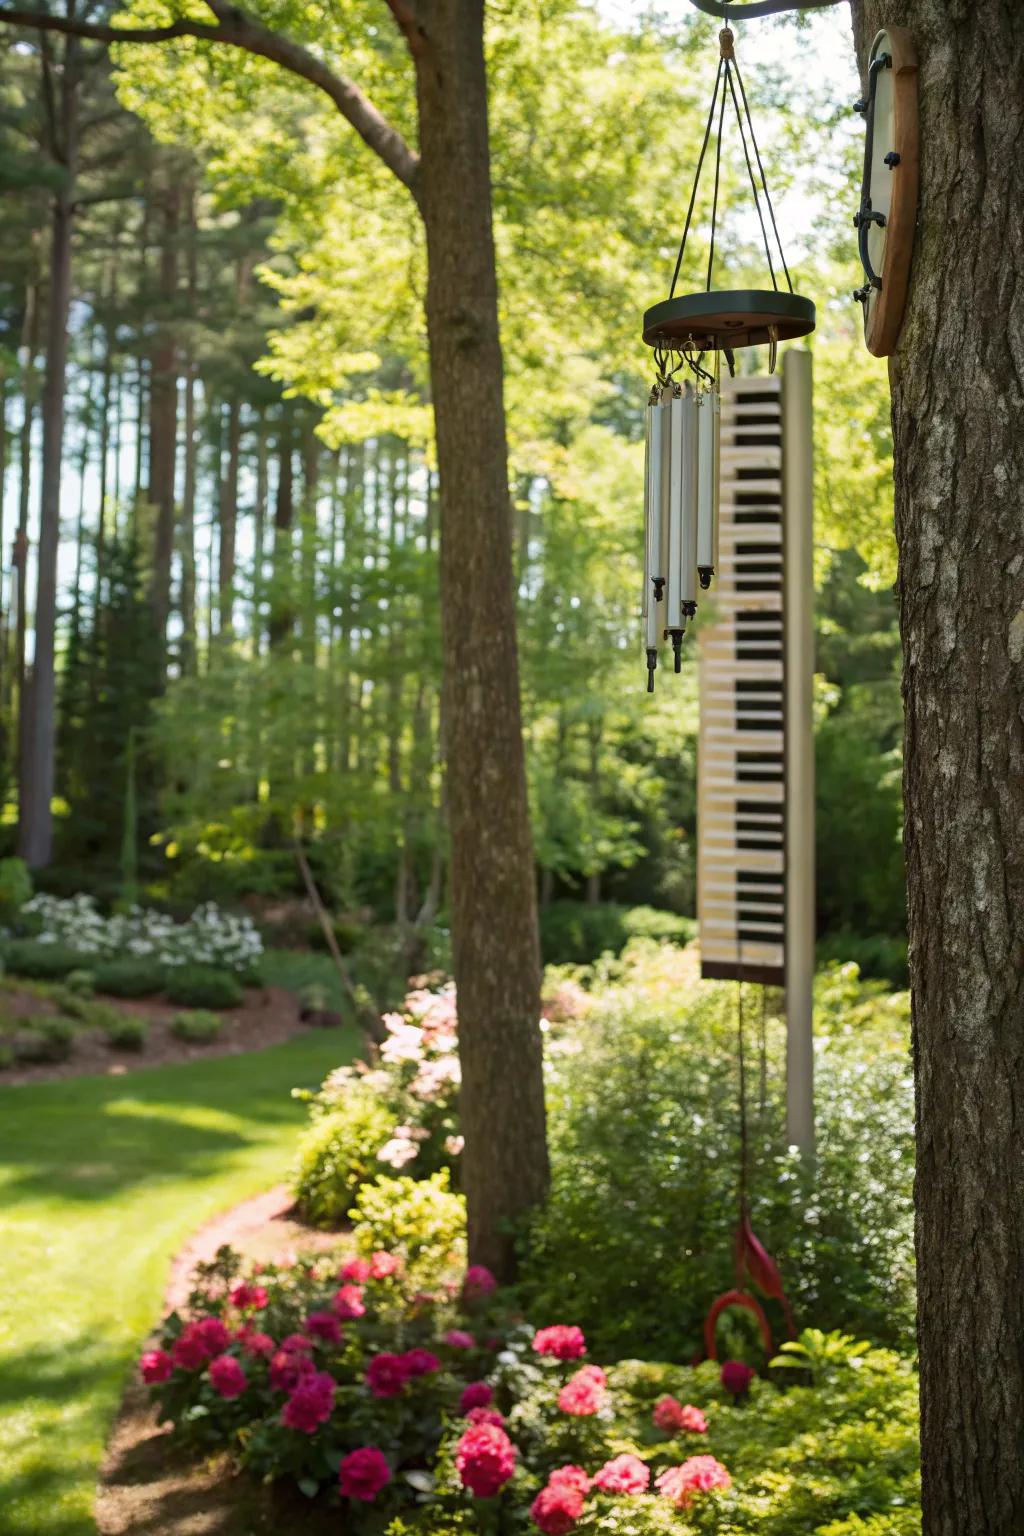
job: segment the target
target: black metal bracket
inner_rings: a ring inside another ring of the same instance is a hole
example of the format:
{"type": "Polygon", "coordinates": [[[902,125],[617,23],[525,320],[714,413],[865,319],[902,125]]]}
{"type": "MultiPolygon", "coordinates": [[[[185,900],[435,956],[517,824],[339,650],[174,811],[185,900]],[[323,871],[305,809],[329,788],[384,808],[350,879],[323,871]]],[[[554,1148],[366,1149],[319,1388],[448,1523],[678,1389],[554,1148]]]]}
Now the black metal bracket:
{"type": "MultiPolygon", "coordinates": [[[[855,110],[862,112],[866,120],[865,153],[860,207],[853,220],[858,232],[858,244],[859,254],[869,288],[881,291],[882,279],[874,270],[869,253],[868,236],[872,224],[885,228],[885,216],[871,207],[871,175],[874,147],[874,114],[878,77],[881,71],[893,67],[891,54],[884,53],[871,60],[868,73],[868,96],[855,104],[855,110]]],[[[885,162],[892,170],[899,162],[899,156],[890,152],[885,162]]],[[[854,296],[860,298],[863,291],[858,289],[854,296]]]]}

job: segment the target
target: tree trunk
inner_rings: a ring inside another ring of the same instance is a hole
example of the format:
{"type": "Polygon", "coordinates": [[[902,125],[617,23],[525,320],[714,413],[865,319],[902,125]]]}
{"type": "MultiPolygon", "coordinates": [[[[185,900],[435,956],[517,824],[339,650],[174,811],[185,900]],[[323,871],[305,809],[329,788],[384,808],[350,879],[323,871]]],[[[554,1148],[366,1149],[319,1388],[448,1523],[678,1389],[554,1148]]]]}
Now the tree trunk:
{"type": "Polygon", "coordinates": [[[174,544],[178,374],[174,314],[177,297],[180,188],[174,178],[174,167],[168,169],[169,183],[157,200],[162,220],[159,274],[160,319],[151,358],[150,420],[148,499],[156,511],[150,591],[153,625],[159,641],[159,682],[163,679],[166,663],[166,630],[170,607],[171,567],[174,544]]]}
{"type": "MultiPolygon", "coordinates": [[[[196,390],[198,371],[194,353],[194,344],[190,343],[185,365],[183,498],[180,532],[180,551],[181,569],[179,605],[182,628],[180,669],[183,676],[191,675],[197,668],[195,513],[196,501],[198,447],[196,439],[196,390]]],[[[186,251],[188,312],[193,321],[197,318],[198,292],[198,238],[195,190],[190,184],[186,194],[186,216],[188,235],[186,251]]]]}
{"type": "Polygon", "coordinates": [[[918,236],[905,325],[891,367],[906,738],[904,783],[918,1139],[917,1230],[925,1536],[1018,1536],[1024,1528],[1024,1349],[1024,628],[1024,437],[1019,426],[1024,412],[1024,155],[1024,15],[1017,0],[855,0],[854,16],[861,63],[876,27],[888,21],[912,26],[920,55],[922,176],[918,236]]]}
{"type": "Polygon", "coordinates": [[[236,562],[236,548],[241,438],[241,402],[235,397],[229,402],[227,424],[227,468],[221,489],[219,516],[218,588],[219,640],[229,644],[234,635],[234,597],[236,562]]]}
{"type": "Polygon", "coordinates": [[[509,490],[491,205],[486,78],[483,44],[483,0],[438,0],[430,7],[427,36],[416,54],[421,156],[421,198],[428,252],[427,317],[440,480],[441,565],[454,966],[458,995],[470,1257],[507,1276],[514,1265],[509,1225],[545,1195],[548,1176],[541,1050],[537,924],[519,696],[509,490]]]}
{"type": "Polygon", "coordinates": [[[11,563],[16,582],[15,649],[14,671],[17,700],[19,783],[23,782],[22,764],[27,748],[26,645],[27,627],[28,524],[31,500],[32,462],[32,440],[36,399],[36,358],[39,346],[40,311],[38,286],[31,282],[26,291],[26,304],[23,334],[23,416],[19,439],[19,489],[18,518],[11,563]]]}
{"type": "Polygon", "coordinates": [[[42,397],[43,440],[34,654],[22,777],[19,789],[18,851],[31,868],[45,867],[50,861],[52,850],[52,802],[55,766],[55,655],[58,558],[68,336],[79,98],[78,41],[71,36],[65,40],[60,85],[60,127],[62,144],[55,146],[66,174],[53,198],[51,225],[51,252],[46,341],[46,371],[42,397]]]}

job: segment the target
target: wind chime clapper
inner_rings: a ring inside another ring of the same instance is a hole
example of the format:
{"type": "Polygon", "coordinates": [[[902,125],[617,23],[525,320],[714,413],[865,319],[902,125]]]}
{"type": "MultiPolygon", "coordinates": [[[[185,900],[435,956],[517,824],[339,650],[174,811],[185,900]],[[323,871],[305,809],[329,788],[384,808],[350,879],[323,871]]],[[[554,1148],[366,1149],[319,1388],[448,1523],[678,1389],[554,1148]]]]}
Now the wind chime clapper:
{"type": "Polygon", "coordinates": [[[816,325],[815,304],[795,292],[784,255],[730,27],[719,34],[719,60],[713,95],[668,298],[645,311],[642,340],[653,349],[657,375],[647,405],[646,433],[643,622],[648,692],[653,692],[661,640],[671,641],[675,672],[680,673],[685,626],[696,614],[698,589],[708,591],[719,563],[718,536],[720,481],[720,368],[723,355],[732,374],[735,350],[757,346],[769,347],[769,372],[774,372],[779,343],[808,335],[816,325]],[[772,289],[712,290],[726,104],[731,101],[769,269],[772,289]],[[713,134],[716,140],[714,186],[705,290],[676,296],[704,162],[713,134]],[[786,287],[780,289],[769,225],[786,287]],[[686,370],[685,383],[676,376],[686,370]]]}

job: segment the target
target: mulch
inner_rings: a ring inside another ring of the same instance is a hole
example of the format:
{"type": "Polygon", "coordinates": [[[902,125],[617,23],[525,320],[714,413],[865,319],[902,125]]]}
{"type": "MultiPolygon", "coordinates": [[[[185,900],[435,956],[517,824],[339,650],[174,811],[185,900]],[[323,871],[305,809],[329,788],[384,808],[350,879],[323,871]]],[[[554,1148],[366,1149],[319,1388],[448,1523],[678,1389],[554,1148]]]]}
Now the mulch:
{"type": "MultiPolygon", "coordinates": [[[[61,1063],[21,1064],[0,1073],[0,1085],[16,1085],[66,1079],[82,1075],[118,1076],[149,1067],[235,1055],[283,1043],[309,1026],[300,1017],[299,1003],[293,994],[282,988],[268,987],[248,990],[243,1006],[222,1012],[223,1025],[216,1039],[205,1045],[190,1044],[173,1035],[171,1025],[175,1016],[187,1009],[158,999],[123,1000],[105,997],[101,1000],[124,1015],[145,1018],[149,1027],[145,1045],[141,1051],[116,1050],[106,1043],[103,1031],[82,1027],[76,1030],[71,1057],[61,1063]]],[[[5,1010],[16,1016],[55,1014],[55,1006],[33,993],[5,992],[5,1010]]]]}
{"type": "MultiPolygon", "coordinates": [[[[173,1444],[168,1427],[159,1425],[147,1392],[133,1373],[111,1433],[97,1491],[95,1514],[98,1536],[262,1536],[302,1530],[302,1536],[344,1536],[345,1520],[339,1509],[317,1509],[294,1490],[269,1488],[241,1474],[228,1457],[218,1456],[199,1461],[173,1444]]],[[[251,1259],[269,1263],[309,1252],[323,1253],[339,1248],[344,1239],[306,1226],[297,1216],[289,1189],[280,1185],[223,1213],[198,1231],[173,1260],[165,1293],[165,1310],[181,1306],[189,1293],[189,1279],[196,1264],[211,1259],[220,1247],[227,1244],[251,1259]]]]}

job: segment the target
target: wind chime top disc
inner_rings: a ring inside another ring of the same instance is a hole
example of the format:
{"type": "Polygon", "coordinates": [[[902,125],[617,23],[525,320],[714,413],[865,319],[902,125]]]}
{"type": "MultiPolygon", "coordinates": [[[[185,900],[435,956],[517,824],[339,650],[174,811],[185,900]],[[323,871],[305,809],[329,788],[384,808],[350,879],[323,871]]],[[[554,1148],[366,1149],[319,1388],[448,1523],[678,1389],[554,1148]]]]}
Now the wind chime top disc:
{"type": "Polygon", "coordinates": [[[645,311],[642,340],[650,346],[674,351],[690,344],[699,351],[729,350],[797,339],[814,331],[817,309],[812,301],[794,293],[768,289],[694,293],[662,301],[645,311]]]}

